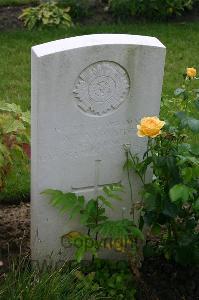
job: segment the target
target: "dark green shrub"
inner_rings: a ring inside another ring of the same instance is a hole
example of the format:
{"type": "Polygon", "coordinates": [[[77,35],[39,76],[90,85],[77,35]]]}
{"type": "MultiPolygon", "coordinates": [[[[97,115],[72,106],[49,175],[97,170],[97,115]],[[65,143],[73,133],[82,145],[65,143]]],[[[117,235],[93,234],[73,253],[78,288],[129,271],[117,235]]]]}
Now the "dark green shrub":
{"type": "Polygon", "coordinates": [[[193,8],[193,6],[198,0],[109,0],[109,8],[113,15],[119,19],[125,18],[133,15],[140,16],[147,18],[158,19],[164,19],[171,16],[176,15],[181,15],[185,10],[189,10],[193,8]]]}
{"type": "Polygon", "coordinates": [[[60,0],[59,3],[61,6],[65,6],[70,7],[70,13],[72,17],[72,18],[77,19],[81,19],[85,17],[88,17],[91,13],[91,9],[90,11],[91,5],[91,1],[89,0],[60,0]]]}
{"type": "Polygon", "coordinates": [[[146,16],[145,15],[150,18],[165,18],[174,15],[181,15],[184,11],[188,9],[192,9],[193,3],[194,5],[194,0],[152,0],[148,1],[144,0],[138,0],[138,8],[137,13],[141,15],[146,16]]]}
{"type": "Polygon", "coordinates": [[[39,4],[39,0],[0,0],[0,7],[3,6],[18,6],[30,4],[33,5],[37,5],[39,4]]]}
{"type": "Polygon", "coordinates": [[[115,18],[123,20],[129,17],[134,15],[136,12],[136,5],[135,0],[110,0],[109,3],[109,7],[110,11],[113,15],[115,18]]]}

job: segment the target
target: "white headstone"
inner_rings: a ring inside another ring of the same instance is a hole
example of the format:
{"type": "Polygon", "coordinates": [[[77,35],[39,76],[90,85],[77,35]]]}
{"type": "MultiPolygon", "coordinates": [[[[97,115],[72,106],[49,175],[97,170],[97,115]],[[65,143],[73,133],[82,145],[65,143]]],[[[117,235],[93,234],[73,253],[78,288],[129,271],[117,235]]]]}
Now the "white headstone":
{"type": "MultiPolygon", "coordinates": [[[[32,186],[31,196],[32,210],[31,220],[32,224],[31,240],[32,258],[42,260],[51,255],[57,259],[67,257],[71,254],[61,247],[60,237],[70,231],[80,229],[79,220],[68,222],[66,217],[61,216],[57,210],[49,205],[48,199],[39,193],[48,188],[58,189],[66,192],[72,191],[84,195],[88,198],[95,194],[97,188],[99,194],[104,185],[121,182],[128,187],[125,173],[122,168],[125,160],[124,144],[130,144],[134,152],[143,154],[146,148],[146,139],[137,137],[136,132],[136,125],[142,117],[158,115],[159,111],[162,83],[164,70],[165,48],[157,39],[152,37],[112,34],[97,34],[63,39],[32,47],[32,172],[31,176],[32,186]]],[[[128,217],[131,205],[130,197],[127,191],[124,197],[124,201],[117,204],[118,208],[111,213],[114,218],[121,218],[124,213],[121,207],[125,207],[125,217],[128,217]]],[[[136,175],[133,182],[133,193],[134,199],[139,200],[138,192],[141,185],[136,175]]]]}

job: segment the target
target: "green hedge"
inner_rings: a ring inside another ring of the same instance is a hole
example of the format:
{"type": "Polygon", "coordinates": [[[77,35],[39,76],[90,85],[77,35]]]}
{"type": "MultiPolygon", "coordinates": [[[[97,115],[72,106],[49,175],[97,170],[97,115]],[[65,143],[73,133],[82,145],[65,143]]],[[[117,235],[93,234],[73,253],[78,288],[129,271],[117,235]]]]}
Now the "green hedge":
{"type": "Polygon", "coordinates": [[[165,19],[169,17],[182,14],[186,11],[193,9],[194,5],[199,2],[196,0],[110,0],[109,5],[109,11],[118,19],[125,19],[132,16],[140,16],[151,19],[165,19]]]}
{"type": "Polygon", "coordinates": [[[91,12],[91,1],[89,0],[57,0],[57,1],[60,5],[65,7],[67,6],[71,8],[70,13],[71,17],[74,19],[80,19],[85,18],[89,16],[90,16],[91,12]]]}
{"type": "Polygon", "coordinates": [[[0,0],[0,7],[3,6],[18,6],[28,4],[39,4],[39,0],[0,0]]]}

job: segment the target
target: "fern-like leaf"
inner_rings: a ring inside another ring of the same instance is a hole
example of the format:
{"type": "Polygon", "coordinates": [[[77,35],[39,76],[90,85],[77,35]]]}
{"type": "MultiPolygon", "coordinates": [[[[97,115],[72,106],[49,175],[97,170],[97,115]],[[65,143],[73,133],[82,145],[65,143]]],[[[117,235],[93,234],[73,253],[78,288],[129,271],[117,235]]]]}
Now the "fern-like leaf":
{"type": "Polygon", "coordinates": [[[74,193],[63,193],[62,191],[50,189],[48,189],[41,193],[50,196],[50,204],[55,207],[62,213],[69,213],[70,218],[73,218],[75,215],[80,214],[81,210],[83,210],[85,202],[85,200],[83,196],[78,196],[74,193]]]}
{"type": "Polygon", "coordinates": [[[121,220],[109,220],[99,225],[98,226],[96,229],[100,235],[106,238],[118,239],[131,238],[135,238],[144,239],[142,232],[135,226],[134,222],[127,219],[123,219],[121,220]]]}

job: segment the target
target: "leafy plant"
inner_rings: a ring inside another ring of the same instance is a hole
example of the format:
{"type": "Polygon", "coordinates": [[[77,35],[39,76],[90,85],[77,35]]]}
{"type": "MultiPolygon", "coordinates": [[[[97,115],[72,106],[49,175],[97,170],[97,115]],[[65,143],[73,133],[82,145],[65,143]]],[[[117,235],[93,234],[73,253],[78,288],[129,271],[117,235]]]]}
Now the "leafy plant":
{"type": "MultiPolygon", "coordinates": [[[[0,102],[0,190],[2,191],[5,185],[6,178],[11,171],[13,166],[14,161],[21,157],[25,157],[30,156],[30,111],[23,112],[19,106],[15,104],[6,103],[4,102],[0,102]]],[[[26,161],[24,158],[24,164],[26,161]]]]}
{"type": "Polygon", "coordinates": [[[36,7],[31,7],[24,9],[22,13],[19,17],[24,23],[25,26],[30,30],[34,29],[35,28],[58,26],[67,27],[65,28],[71,27],[72,23],[72,22],[71,18],[69,14],[70,8],[62,8],[58,6],[56,2],[45,2],[47,3],[43,3],[36,7]]]}
{"type": "Polygon", "coordinates": [[[81,269],[80,277],[84,274],[94,274],[93,281],[99,285],[102,288],[104,297],[110,299],[115,299],[122,300],[120,299],[131,300],[135,300],[136,290],[135,285],[131,271],[129,265],[127,261],[110,261],[106,260],[96,259],[94,262],[81,266],[80,271],[81,269]]]}
{"type": "Polygon", "coordinates": [[[60,191],[49,189],[43,192],[45,195],[49,195],[51,198],[50,202],[54,207],[58,208],[61,213],[68,213],[69,218],[71,219],[79,215],[80,223],[85,226],[87,233],[71,232],[68,233],[62,237],[62,243],[64,243],[64,239],[76,248],[75,258],[79,263],[88,251],[93,255],[93,258],[97,256],[98,252],[101,248],[114,249],[118,251],[129,253],[128,246],[132,246],[130,248],[135,250],[135,240],[144,238],[141,232],[136,226],[133,220],[129,220],[125,219],[112,221],[107,217],[105,207],[113,209],[113,205],[111,200],[121,201],[122,199],[118,193],[123,193],[123,187],[119,184],[113,184],[103,188],[103,194],[97,196],[95,199],[85,200],[84,196],[79,196],[74,193],[64,193],[60,191]]]}
{"type": "Polygon", "coordinates": [[[150,227],[152,232],[160,235],[160,248],[167,259],[173,259],[178,262],[183,264],[194,263],[199,263],[199,231],[198,229],[199,221],[199,149],[198,144],[194,144],[190,138],[191,134],[198,135],[199,131],[199,109],[197,104],[198,98],[198,90],[192,90],[191,87],[193,81],[197,80],[196,76],[190,77],[186,75],[182,88],[178,88],[175,92],[176,97],[179,97],[180,106],[183,110],[170,116],[166,123],[159,121],[153,117],[143,118],[138,128],[138,135],[148,137],[148,147],[142,161],[130,152],[129,157],[128,166],[138,174],[144,184],[142,195],[143,198],[141,223],[145,222],[146,225],[150,227]],[[153,180],[150,184],[145,182],[145,175],[148,167],[153,169],[153,180]],[[157,125],[161,122],[162,133],[157,125]]]}

